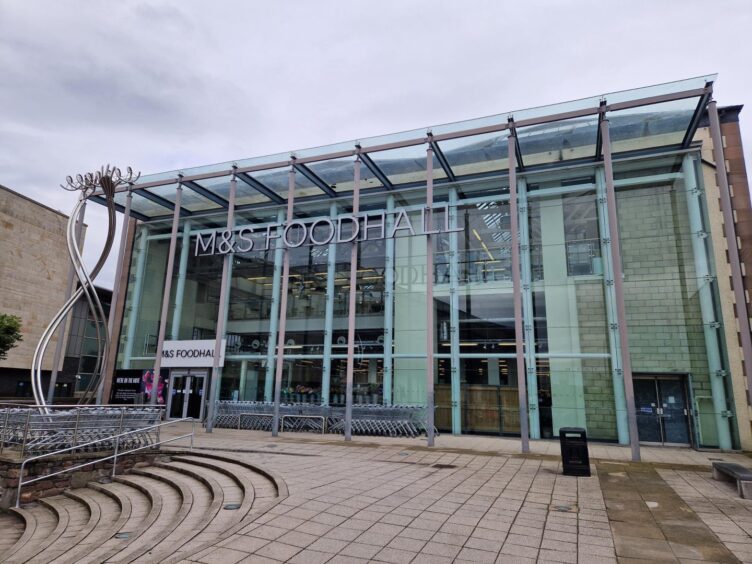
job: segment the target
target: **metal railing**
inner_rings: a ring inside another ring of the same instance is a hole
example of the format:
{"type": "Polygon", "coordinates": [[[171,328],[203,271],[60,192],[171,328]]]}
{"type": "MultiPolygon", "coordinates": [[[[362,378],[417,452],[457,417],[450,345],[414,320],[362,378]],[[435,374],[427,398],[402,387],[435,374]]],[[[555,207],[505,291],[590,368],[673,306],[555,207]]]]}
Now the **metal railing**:
{"type": "Polygon", "coordinates": [[[133,448],[123,452],[119,450],[120,438],[134,434],[148,429],[138,429],[71,447],[31,457],[23,460],[20,468],[15,507],[19,507],[22,487],[31,483],[48,479],[54,476],[69,472],[108,460],[113,459],[111,476],[115,476],[118,457],[133,453],[142,450],[156,447],[161,445],[190,437],[190,450],[193,450],[196,420],[192,418],[184,418],[165,422],[149,427],[157,430],[158,434],[162,427],[188,421],[192,421],[192,429],[191,433],[163,440],[159,440],[150,444],[133,448]],[[24,470],[27,463],[38,460],[71,452],[103,442],[114,440],[114,453],[108,456],[100,457],[96,459],[28,480],[24,480],[24,470]]]}
{"type": "MultiPolygon", "coordinates": [[[[21,404],[8,402],[0,404],[0,455],[8,448],[20,449],[21,459],[30,453],[39,454],[102,439],[127,431],[143,430],[162,421],[163,407],[159,406],[134,405],[118,407],[95,405],[84,406],[76,405],[57,405],[48,407],[50,412],[46,413],[38,408],[21,404]]],[[[146,445],[151,439],[148,431],[142,431],[141,435],[134,436],[134,439],[146,445]]]]}

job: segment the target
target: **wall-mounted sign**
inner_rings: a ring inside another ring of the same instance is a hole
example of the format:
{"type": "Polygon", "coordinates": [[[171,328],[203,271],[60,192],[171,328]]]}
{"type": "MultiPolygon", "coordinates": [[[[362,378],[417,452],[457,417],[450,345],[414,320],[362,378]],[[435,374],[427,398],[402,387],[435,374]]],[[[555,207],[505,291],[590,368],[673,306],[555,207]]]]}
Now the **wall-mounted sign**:
{"type": "MultiPolygon", "coordinates": [[[[213,367],[214,363],[215,345],[215,340],[186,340],[164,341],[162,356],[161,366],[167,368],[172,368],[213,367]]],[[[220,356],[218,366],[223,368],[225,354],[226,340],[223,338],[220,349],[220,356]]]]}
{"type": "Polygon", "coordinates": [[[434,218],[444,217],[438,229],[435,222],[430,222],[427,208],[420,209],[420,219],[412,218],[405,209],[399,208],[389,212],[380,212],[344,215],[334,218],[324,217],[302,220],[295,220],[281,224],[274,223],[261,227],[250,225],[236,227],[232,230],[217,230],[206,233],[197,233],[195,240],[195,256],[251,252],[255,250],[269,250],[272,239],[280,239],[283,247],[290,248],[327,245],[331,243],[347,243],[355,241],[367,241],[393,238],[401,234],[408,236],[424,235],[463,231],[462,228],[449,228],[449,209],[447,204],[433,207],[434,218]],[[259,235],[263,244],[258,246],[259,235]]]}

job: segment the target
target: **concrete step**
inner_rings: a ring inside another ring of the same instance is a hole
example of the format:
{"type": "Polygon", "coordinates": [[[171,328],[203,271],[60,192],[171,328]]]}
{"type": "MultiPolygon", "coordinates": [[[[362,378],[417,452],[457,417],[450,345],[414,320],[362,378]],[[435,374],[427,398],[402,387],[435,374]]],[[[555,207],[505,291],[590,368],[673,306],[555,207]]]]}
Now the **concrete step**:
{"type": "Polygon", "coordinates": [[[25,522],[25,529],[22,535],[3,557],[2,562],[13,563],[19,563],[26,562],[49,545],[48,539],[54,535],[59,523],[59,517],[56,512],[56,505],[44,505],[40,503],[31,503],[19,508],[15,508],[11,510],[22,517],[25,522]]]}
{"type": "Polygon", "coordinates": [[[126,563],[134,560],[158,545],[165,537],[169,535],[190,507],[192,496],[188,495],[188,499],[184,498],[185,493],[176,485],[148,475],[131,473],[127,475],[117,477],[115,481],[135,488],[151,498],[152,509],[150,513],[151,525],[140,531],[123,550],[111,551],[104,560],[92,560],[92,562],[101,561],[126,563]]]}
{"type": "Polygon", "coordinates": [[[0,537],[0,561],[9,550],[20,538],[24,532],[25,526],[24,520],[18,515],[11,512],[0,513],[0,530],[4,532],[0,537]]]}
{"type": "Polygon", "coordinates": [[[59,515],[58,525],[50,536],[46,547],[40,547],[41,549],[29,562],[36,564],[46,564],[65,553],[75,545],[83,531],[88,529],[91,517],[90,511],[86,503],[64,495],[60,495],[40,500],[45,505],[52,504],[56,506],[55,512],[59,515]]]}
{"type": "Polygon", "coordinates": [[[119,528],[127,517],[128,505],[108,488],[109,484],[90,483],[87,487],[68,491],[64,494],[86,505],[90,514],[90,520],[82,529],[71,545],[51,562],[58,564],[75,564],[82,561],[87,554],[111,537],[119,528]]]}

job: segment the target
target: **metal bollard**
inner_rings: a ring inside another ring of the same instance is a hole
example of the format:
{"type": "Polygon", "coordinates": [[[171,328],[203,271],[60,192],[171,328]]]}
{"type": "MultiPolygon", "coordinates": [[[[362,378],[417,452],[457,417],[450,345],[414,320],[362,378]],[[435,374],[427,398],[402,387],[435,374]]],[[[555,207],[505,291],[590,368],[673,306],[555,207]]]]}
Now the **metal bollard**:
{"type": "Polygon", "coordinates": [[[115,436],[115,445],[113,462],[112,469],[112,477],[114,478],[116,474],[116,467],[119,448],[119,436],[115,436]]]}

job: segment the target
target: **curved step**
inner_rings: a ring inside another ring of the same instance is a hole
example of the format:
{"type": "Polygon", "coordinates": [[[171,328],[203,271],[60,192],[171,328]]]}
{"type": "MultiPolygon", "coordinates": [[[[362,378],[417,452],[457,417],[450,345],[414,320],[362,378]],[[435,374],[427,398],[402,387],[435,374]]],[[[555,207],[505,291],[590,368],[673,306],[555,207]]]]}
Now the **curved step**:
{"type": "Polygon", "coordinates": [[[8,553],[11,547],[20,539],[24,532],[25,528],[25,522],[23,518],[17,514],[10,512],[0,512],[0,529],[4,533],[0,537],[0,562],[7,553],[8,553]]]}
{"type": "Polygon", "coordinates": [[[90,520],[81,531],[75,542],[54,560],[55,564],[75,564],[84,560],[85,556],[118,531],[123,522],[127,519],[129,510],[129,503],[108,489],[109,484],[101,484],[93,482],[86,487],[67,492],[68,497],[80,500],[88,506],[91,516],[90,520]]]}
{"type": "Polygon", "coordinates": [[[150,529],[161,513],[163,502],[162,494],[157,490],[153,490],[140,483],[129,482],[127,476],[118,476],[107,486],[111,493],[116,494],[129,500],[131,510],[128,519],[124,521],[107,536],[95,547],[85,553],[84,562],[103,562],[118,555],[129,545],[140,538],[142,534],[150,529]],[[116,533],[131,533],[125,538],[116,538],[116,533]]]}
{"type": "Polygon", "coordinates": [[[224,494],[219,482],[208,472],[199,473],[197,468],[186,465],[181,465],[161,463],[154,463],[147,471],[151,474],[161,475],[165,479],[186,487],[193,497],[190,510],[172,532],[155,547],[135,561],[140,562],[161,562],[163,559],[178,553],[184,553],[183,547],[201,534],[213,521],[223,506],[224,494]]]}
{"type": "Polygon", "coordinates": [[[46,541],[56,529],[58,525],[59,517],[52,508],[40,504],[31,504],[25,507],[11,509],[16,513],[22,516],[26,523],[26,528],[23,534],[4,557],[2,562],[13,563],[25,562],[37,554],[41,549],[37,548],[43,543],[46,549],[46,541]]]}
{"type": "Polygon", "coordinates": [[[37,554],[28,561],[35,564],[47,564],[74,546],[78,537],[88,524],[91,516],[87,504],[67,496],[62,495],[41,499],[39,503],[57,505],[56,512],[60,517],[57,528],[52,534],[47,546],[42,546],[37,554]]]}
{"type": "Polygon", "coordinates": [[[124,550],[116,549],[109,554],[105,560],[109,562],[131,562],[156,546],[167,536],[184,517],[190,508],[192,497],[190,491],[185,491],[179,488],[176,484],[165,481],[142,470],[133,470],[130,474],[116,478],[119,482],[130,485],[150,496],[151,493],[154,512],[151,514],[154,520],[151,526],[142,530],[138,536],[133,535],[132,540],[124,550]]]}

